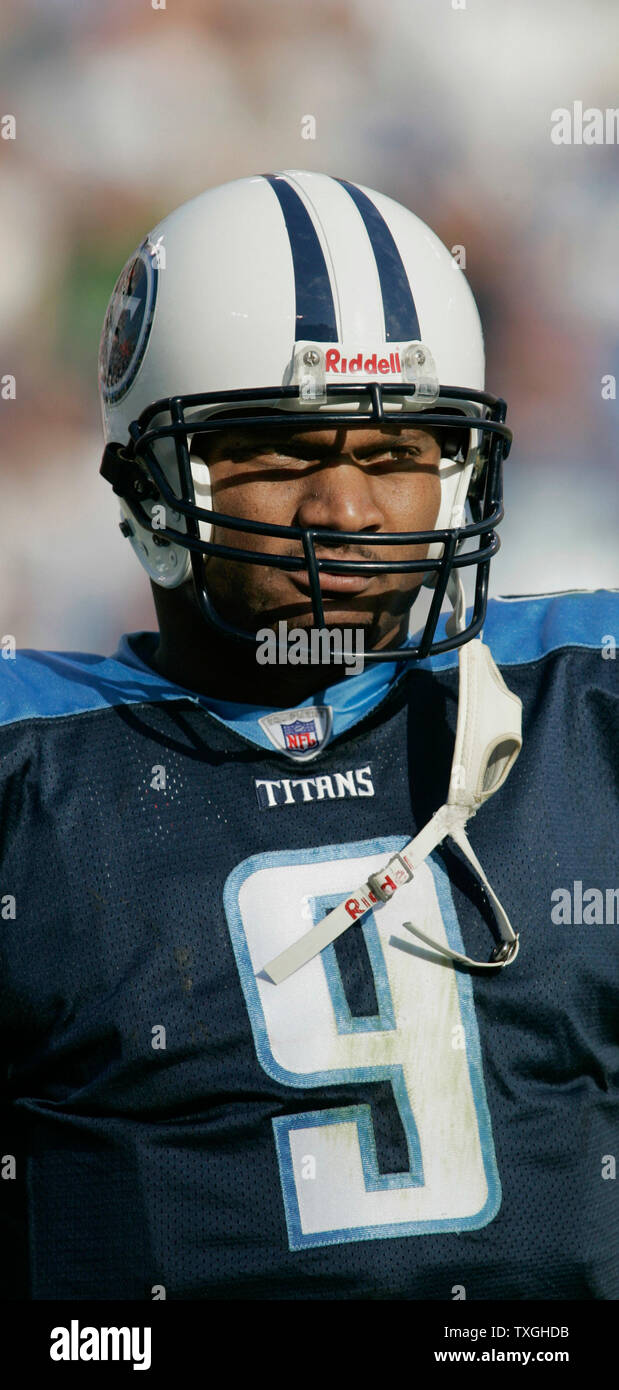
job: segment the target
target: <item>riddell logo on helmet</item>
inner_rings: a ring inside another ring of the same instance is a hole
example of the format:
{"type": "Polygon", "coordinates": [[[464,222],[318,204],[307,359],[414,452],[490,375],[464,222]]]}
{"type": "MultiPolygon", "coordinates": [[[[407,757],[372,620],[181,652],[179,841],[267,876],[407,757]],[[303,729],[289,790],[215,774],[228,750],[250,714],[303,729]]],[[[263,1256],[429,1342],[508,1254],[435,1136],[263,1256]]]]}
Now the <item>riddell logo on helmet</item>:
{"type": "Polygon", "coordinates": [[[325,356],[325,373],[348,374],[362,371],[366,374],[396,374],[401,375],[402,370],[399,352],[390,352],[388,357],[384,356],[379,357],[377,352],[373,352],[370,356],[364,358],[363,350],[348,356],[342,355],[338,349],[327,349],[325,356]]]}

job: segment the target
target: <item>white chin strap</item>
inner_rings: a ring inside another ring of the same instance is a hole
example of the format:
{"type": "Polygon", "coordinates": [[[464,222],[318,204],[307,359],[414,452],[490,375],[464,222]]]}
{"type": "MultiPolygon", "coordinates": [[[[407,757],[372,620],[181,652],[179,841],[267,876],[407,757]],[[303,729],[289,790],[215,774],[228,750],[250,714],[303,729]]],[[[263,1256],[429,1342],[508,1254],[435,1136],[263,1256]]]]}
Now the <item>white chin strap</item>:
{"type": "MultiPolygon", "coordinates": [[[[412,879],[416,870],[445,838],[451,838],[469,861],[489,900],[502,943],[488,962],[477,961],[434,940],[411,921],[402,924],[424,943],[454,962],[487,970],[498,969],[516,959],[519,941],[467,838],[465,824],[504,783],[522,746],[521,723],[522,707],[520,699],[508,690],[487,646],[475,638],[459,648],[459,690],[457,727],[447,802],[438,809],[423,829],[400,851],[299,940],[264,966],[262,972],[275,984],[282,982],[340,936],[354,921],[358,922],[368,911],[391,899],[399,887],[412,879]],[[353,918],[345,904],[355,899],[353,918]]],[[[447,592],[454,610],[447,624],[448,636],[463,629],[465,618],[464,592],[458,572],[452,571],[447,592]]]]}

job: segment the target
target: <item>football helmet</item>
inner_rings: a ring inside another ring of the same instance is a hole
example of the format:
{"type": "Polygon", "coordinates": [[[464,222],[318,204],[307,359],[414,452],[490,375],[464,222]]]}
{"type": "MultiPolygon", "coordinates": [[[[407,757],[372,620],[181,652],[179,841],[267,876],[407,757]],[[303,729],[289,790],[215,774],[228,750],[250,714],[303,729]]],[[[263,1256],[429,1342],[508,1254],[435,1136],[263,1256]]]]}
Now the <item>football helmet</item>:
{"type": "Polygon", "coordinates": [[[314,625],[325,626],[319,572],[363,574],[421,572],[433,593],[425,626],[417,643],[364,652],[364,660],[415,660],[464,644],[480,632],[485,617],[489,564],[500,543],[495,530],[502,517],[502,461],[511,446],[504,401],[485,392],[483,336],[476,304],[460,267],[434,233],[414,214],[379,192],[320,173],[289,171],[238,180],[204,192],[162,220],[127,262],[112,294],[100,342],[99,377],[106,445],[100,470],[121,500],[122,529],[154,583],[172,589],[192,576],[197,600],[206,622],[235,641],[255,643],[255,635],[229,623],[217,612],[208,590],[203,556],[216,554],[232,561],[308,571],[314,625]],[[242,413],[244,431],[265,424],[286,427],[394,422],[441,428],[440,507],[433,531],[380,534],[280,525],[229,516],[214,509],[208,465],[198,454],[204,436],[237,424],[242,413]],[[298,552],[279,555],[218,544],[216,527],[293,541],[298,552]],[[387,558],[355,561],[316,557],[316,540],[334,545],[378,544],[387,558]],[[460,569],[475,567],[475,596],[471,620],[464,619],[460,569]],[[389,545],[427,547],[425,559],[389,561],[389,545]],[[456,614],[441,640],[434,635],[446,593],[456,614]]]}

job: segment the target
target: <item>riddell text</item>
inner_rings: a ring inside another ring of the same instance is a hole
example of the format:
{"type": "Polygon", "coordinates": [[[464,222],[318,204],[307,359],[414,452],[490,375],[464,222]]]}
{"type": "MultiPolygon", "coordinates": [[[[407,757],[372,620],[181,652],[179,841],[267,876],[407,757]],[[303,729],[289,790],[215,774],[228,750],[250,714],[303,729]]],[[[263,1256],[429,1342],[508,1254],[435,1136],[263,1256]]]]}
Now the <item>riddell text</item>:
{"type": "Polygon", "coordinates": [[[361,351],[351,358],[342,357],[338,349],[328,349],[325,354],[325,366],[326,372],[342,373],[363,371],[369,374],[379,372],[383,374],[388,373],[401,374],[401,365],[399,353],[394,351],[387,357],[378,358],[376,353],[364,359],[361,351]]]}

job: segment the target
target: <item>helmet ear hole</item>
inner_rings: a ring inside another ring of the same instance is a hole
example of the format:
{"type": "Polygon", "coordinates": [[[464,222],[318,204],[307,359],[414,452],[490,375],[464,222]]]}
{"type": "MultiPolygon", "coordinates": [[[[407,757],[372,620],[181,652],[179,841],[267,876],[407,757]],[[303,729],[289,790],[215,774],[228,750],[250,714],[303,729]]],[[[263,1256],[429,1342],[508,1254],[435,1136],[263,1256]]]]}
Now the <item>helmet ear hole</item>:
{"type": "Polygon", "coordinates": [[[444,430],[441,441],[441,456],[451,460],[455,460],[457,455],[460,451],[460,442],[454,431],[444,430]]]}
{"type": "Polygon", "coordinates": [[[466,459],[470,445],[470,431],[464,431],[460,429],[448,429],[441,431],[441,451],[442,457],[455,461],[462,462],[466,459]]]}

